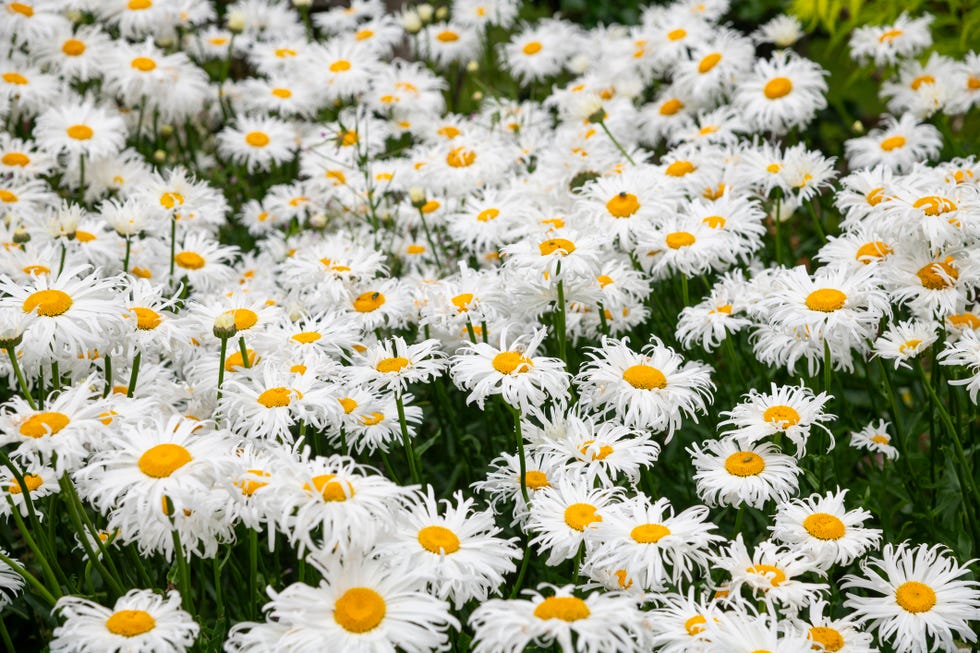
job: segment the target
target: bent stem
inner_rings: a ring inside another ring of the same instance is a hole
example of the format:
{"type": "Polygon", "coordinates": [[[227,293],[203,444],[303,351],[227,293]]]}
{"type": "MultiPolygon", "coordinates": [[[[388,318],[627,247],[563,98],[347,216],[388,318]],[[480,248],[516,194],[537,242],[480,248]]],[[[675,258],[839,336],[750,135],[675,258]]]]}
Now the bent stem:
{"type": "Polygon", "coordinates": [[[600,120],[598,123],[619,151],[631,165],[636,165],[635,161],[630,156],[605,124],[604,120],[600,120]]]}

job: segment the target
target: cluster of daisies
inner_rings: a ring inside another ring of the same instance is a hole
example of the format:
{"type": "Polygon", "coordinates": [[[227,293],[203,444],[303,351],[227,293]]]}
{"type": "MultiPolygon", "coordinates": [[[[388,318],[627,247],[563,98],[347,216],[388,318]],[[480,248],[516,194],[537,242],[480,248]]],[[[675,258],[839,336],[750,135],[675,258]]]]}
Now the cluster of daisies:
{"type": "Polygon", "coordinates": [[[894,115],[844,145],[848,171],[799,139],[827,104],[828,72],[791,48],[804,34],[795,19],[782,15],[747,36],[724,22],[728,2],[683,0],[643,10],[638,25],[585,29],[560,18],[521,23],[515,0],[457,0],[448,7],[421,5],[392,16],[378,0],[313,12],[309,3],[242,0],[229,5],[154,0],[0,1],[0,374],[6,381],[0,413],[0,514],[17,536],[0,553],[0,603],[47,607],[50,650],[59,652],[224,650],[230,653],[438,650],[498,653],[553,646],[563,651],[923,653],[975,645],[980,602],[975,561],[958,561],[943,543],[888,542],[876,519],[829,469],[853,452],[869,474],[908,474],[912,432],[898,423],[911,412],[899,387],[883,396],[890,409],[850,414],[843,374],[907,374],[926,395],[949,470],[965,497],[959,510],[977,538],[980,500],[960,411],[944,407],[964,385],[975,410],[980,384],[980,160],[939,160],[945,142],[929,116],[969,112],[980,100],[980,57],[914,59],[931,47],[928,16],[853,31],[851,53],[893,73],[880,89],[894,115]],[[504,71],[530,100],[504,97],[486,70],[504,71]],[[472,114],[454,113],[464,82],[480,86],[472,114]],[[690,487],[687,499],[659,496],[664,474],[690,487]],[[801,370],[825,383],[770,383],[801,370]],[[795,265],[812,243],[813,265],[795,265]]]}

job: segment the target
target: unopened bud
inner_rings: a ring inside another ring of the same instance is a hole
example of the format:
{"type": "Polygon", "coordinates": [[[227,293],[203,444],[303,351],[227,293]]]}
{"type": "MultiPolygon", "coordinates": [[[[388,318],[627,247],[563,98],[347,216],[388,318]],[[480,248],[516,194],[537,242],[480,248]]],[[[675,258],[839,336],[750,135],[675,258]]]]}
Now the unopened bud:
{"type": "Polygon", "coordinates": [[[413,34],[418,33],[422,27],[422,22],[417,12],[413,11],[407,11],[402,17],[402,26],[408,33],[413,34]]]}
{"type": "Polygon", "coordinates": [[[470,73],[476,73],[479,69],[479,63],[474,60],[470,60],[466,65],[466,71],[470,73]]]}
{"type": "Polygon", "coordinates": [[[429,22],[432,18],[434,13],[434,9],[431,4],[424,3],[417,6],[416,9],[418,16],[423,23],[429,22]]]}
{"type": "Polygon", "coordinates": [[[599,124],[603,123],[606,117],[606,113],[602,107],[601,107],[589,115],[587,119],[589,123],[594,124],[599,124]]]}
{"type": "Polygon", "coordinates": [[[471,96],[474,101],[481,101],[483,98],[483,93],[479,91],[475,91],[471,96]]]}
{"type": "Polygon", "coordinates": [[[312,0],[292,0],[293,4],[296,8],[302,9],[310,7],[312,4],[312,0]]]}
{"type": "Polygon", "coordinates": [[[444,6],[440,6],[435,12],[435,16],[437,20],[442,21],[447,17],[449,12],[448,8],[444,6]]]}
{"type": "Polygon", "coordinates": [[[326,225],[328,220],[326,215],[322,213],[318,213],[310,217],[309,224],[312,228],[317,229],[323,229],[326,225]]]}
{"type": "Polygon", "coordinates": [[[173,134],[174,130],[173,126],[169,124],[165,124],[161,126],[159,131],[161,136],[168,137],[173,134]]]}
{"type": "Polygon", "coordinates": [[[246,23],[246,17],[245,13],[239,10],[233,10],[228,13],[227,22],[227,28],[232,32],[236,34],[240,33],[245,29],[246,23]]]}
{"type": "Polygon", "coordinates": [[[157,163],[162,163],[166,161],[167,154],[163,149],[159,149],[153,152],[153,158],[157,163]]]}
{"type": "Polygon", "coordinates": [[[855,120],[851,127],[854,132],[859,134],[864,133],[865,130],[863,124],[860,120],[855,120]]]}
{"type": "Polygon", "coordinates": [[[13,234],[12,239],[15,244],[25,244],[31,240],[31,236],[25,227],[21,226],[16,229],[13,234]]]}
{"type": "Polygon", "coordinates": [[[413,207],[419,209],[426,204],[426,194],[424,189],[420,187],[411,187],[408,192],[410,201],[413,207]]]}
{"type": "Polygon", "coordinates": [[[231,311],[220,314],[215,318],[213,328],[213,334],[218,338],[224,340],[233,337],[237,332],[234,315],[231,311]]]}

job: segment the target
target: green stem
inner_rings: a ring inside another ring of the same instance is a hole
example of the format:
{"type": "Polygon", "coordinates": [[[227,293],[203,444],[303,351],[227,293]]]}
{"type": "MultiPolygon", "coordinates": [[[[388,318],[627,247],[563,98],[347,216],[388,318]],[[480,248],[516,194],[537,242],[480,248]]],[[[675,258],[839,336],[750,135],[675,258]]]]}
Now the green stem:
{"type": "MultiPolygon", "coordinates": [[[[563,280],[559,279],[557,283],[557,299],[554,326],[559,357],[565,362],[566,368],[570,368],[567,358],[567,340],[566,317],[566,306],[563,280]]],[[[560,267],[556,273],[557,275],[560,271],[560,267]]]]}
{"type": "Polygon", "coordinates": [[[176,230],[177,224],[175,216],[171,216],[170,247],[170,255],[169,276],[171,284],[173,286],[175,269],[175,258],[176,254],[175,252],[176,230]]]}
{"type": "Polygon", "coordinates": [[[819,217],[816,212],[815,205],[814,207],[815,202],[812,200],[806,203],[808,211],[814,226],[823,244],[827,242],[827,238],[824,231],[819,217]]]}
{"type": "Polygon", "coordinates": [[[15,653],[18,649],[15,648],[11,639],[4,620],[0,617],[0,637],[4,643],[6,650],[10,653],[15,653]]]}
{"type": "MultiPolygon", "coordinates": [[[[179,533],[175,525],[171,523],[172,529],[171,533],[174,549],[174,553],[177,561],[180,583],[179,590],[181,594],[183,609],[194,614],[194,605],[189,566],[185,557],[179,533]]],[[[167,502],[172,515],[172,504],[168,497],[167,502]]]]}
{"type": "Polygon", "coordinates": [[[437,249],[429,228],[425,219],[424,213],[420,207],[419,214],[426,237],[428,243],[437,267],[442,268],[437,249]]]}
{"type": "Polygon", "coordinates": [[[530,560],[529,543],[526,533],[524,536],[524,546],[522,560],[518,575],[511,591],[510,598],[512,599],[516,598],[523,585],[523,583],[530,560]]]}
{"type": "MultiPolygon", "coordinates": [[[[9,566],[14,572],[18,574],[48,603],[53,607],[57,600],[38,579],[29,572],[16,561],[1,552],[0,553],[0,561],[9,566]]],[[[61,592],[58,592],[59,597],[61,592]]]]}
{"type": "MultiPolygon", "coordinates": [[[[51,566],[46,556],[37,542],[31,534],[31,529],[28,528],[20,514],[19,510],[8,495],[7,499],[10,504],[11,509],[11,513],[22,536],[28,546],[34,554],[42,568],[42,572],[46,580],[55,594],[61,597],[60,583],[51,566]]],[[[27,489],[26,484],[20,486],[25,490],[27,489]]]]}
{"type": "Polygon", "coordinates": [[[635,166],[636,164],[634,160],[630,156],[611,132],[602,119],[598,123],[613,143],[630,164],[635,166]]]}
{"type": "Polygon", "coordinates": [[[507,405],[513,417],[515,433],[518,448],[521,494],[526,505],[530,507],[529,496],[527,490],[527,484],[526,461],[521,421],[521,414],[519,410],[508,404],[507,405]]]}
{"type": "Polygon", "coordinates": [[[217,399],[220,400],[221,396],[221,389],[224,378],[228,338],[221,338],[220,349],[217,388],[217,399]]]}
{"type": "MultiPolygon", "coordinates": [[[[79,193],[79,204],[84,207],[85,205],[85,154],[80,154],[79,193]]],[[[59,275],[61,271],[59,268],[59,275]]]]}
{"type": "Polygon", "coordinates": [[[108,396],[112,390],[112,378],[113,376],[112,371],[111,356],[107,353],[104,358],[104,366],[105,382],[103,396],[104,397],[108,396]]]}
{"type": "Polygon", "coordinates": [[[774,219],[775,235],[775,255],[777,265],[782,264],[783,257],[782,252],[781,221],[780,213],[781,209],[782,191],[781,187],[775,190],[776,194],[774,219]]]}
{"type": "Polygon", "coordinates": [[[121,581],[122,577],[112,558],[109,554],[108,549],[105,544],[99,536],[99,530],[90,519],[79,496],[69,476],[65,473],[59,481],[59,484],[62,490],[75,505],[82,522],[91,534],[95,542],[100,554],[100,560],[105,561],[112,575],[121,581]]]}
{"type": "Polygon", "coordinates": [[[408,431],[407,422],[402,398],[400,393],[396,393],[395,398],[402,438],[409,467],[412,482],[419,485],[422,481],[417,467],[415,454],[408,431]]]}
{"type": "Polygon", "coordinates": [[[248,357],[246,344],[243,336],[239,336],[239,347],[240,351],[243,361],[243,366],[247,369],[251,368],[251,364],[248,357]]]}
{"type": "Polygon", "coordinates": [[[605,336],[608,336],[610,332],[608,323],[606,318],[605,311],[603,304],[600,301],[597,305],[598,315],[599,313],[600,329],[600,333],[605,336]]]}
{"type": "Polygon", "coordinates": [[[257,618],[259,605],[258,586],[258,532],[253,529],[249,529],[248,540],[249,568],[248,584],[249,590],[250,603],[248,612],[253,619],[257,618]]]}
{"type": "Polygon", "coordinates": [[[64,239],[60,239],[60,251],[59,262],[58,275],[60,276],[64,268],[66,256],[67,247],[65,243],[64,239]]]}
{"type": "Polygon", "coordinates": [[[131,236],[127,235],[125,239],[125,250],[123,264],[123,271],[127,273],[129,272],[129,265],[131,250],[131,236]]]}
{"type": "Polygon", "coordinates": [[[682,298],[685,307],[690,305],[689,296],[688,278],[683,274],[680,275],[681,280],[682,298]]]}
{"type": "Polygon", "coordinates": [[[141,351],[137,351],[133,361],[129,383],[127,389],[127,397],[132,397],[134,393],[138,377],[141,360],[141,351]]]}
{"type": "Polygon", "coordinates": [[[477,344],[477,339],[473,325],[469,318],[467,318],[466,327],[470,340],[473,344],[477,344]]]}
{"type": "Polygon", "coordinates": [[[14,345],[10,345],[5,348],[11,363],[14,372],[21,390],[25,398],[33,410],[37,410],[37,406],[32,395],[29,390],[24,376],[18,362],[14,345]]]}
{"type": "MultiPolygon", "coordinates": [[[[109,570],[92,547],[88,537],[79,511],[84,509],[78,500],[67,474],[63,474],[59,480],[59,484],[65,497],[70,519],[89,561],[97,568],[104,581],[117,596],[121,596],[125,593],[120,582],[109,570]]],[[[98,536],[98,531],[93,529],[92,534],[95,538],[99,548],[104,549],[101,540],[98,536]]]]}

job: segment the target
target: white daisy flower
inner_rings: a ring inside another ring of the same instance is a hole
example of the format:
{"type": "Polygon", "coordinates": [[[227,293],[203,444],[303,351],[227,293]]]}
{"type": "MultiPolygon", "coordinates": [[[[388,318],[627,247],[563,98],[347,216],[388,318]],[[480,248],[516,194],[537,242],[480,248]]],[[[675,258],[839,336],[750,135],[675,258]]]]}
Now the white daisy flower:
{"type": "Polygon", "coordinates": [[[910,18],[904,11],[894,23],[874,26],[860,26],[853,30],[849,43],[851,57],[861,62],[872,61],[878,66],[892,65],[901,60],[914,57],[933,44],[929,27],[933,20],[933,16],[926,14],[917,18],[910,18]]]}
{"type": "Polygon", "coordinates": [[[737,506],[743,503],[761,510],[769,499],[784,501],[797,492],[800,475],[802,471],[792,456],[781,454],[775,445],[765,443],[751,447],[741,447],[730,439],[706,441],[703,448],[693,444],[686,450],[692,457],[696,471],[694,477],[699,497],[710,505],[726,505],[737,506]]]}
{"type": "Polygon", "coordinates": [[[392,339],[381,341],[355,357],[354,361],[355,365],[349,369],[351,384],[368,384],[373,388],[401,394],[406,390],[409,383],[428,383],[440,375],[445,367],[445,355],[438,348],[440,344],[438,340],[430,339],[409,346],[403,338],[397,336],[392,339]]]}
{"type": "Polygon", "coordinates": [[[591,348],[590,359],[581,369],[576,379],[582,405],[614,414],[617,419],[630,426],[664,432],[668,441],[680,425],[683,416],[697,420],[697,414],[704,414],[711,400],[714,386],[710,379],[711,367],[698,362],[687,361],[654,337],[638,354],[630,349],[626,338],[619,340],[603,338],[601,346],[591,348]]]}
{"type": "Polygon", "coordinates": [[[938,356],[939,363],[945,366],[964,366],[967,370],[967,377],[958,379],[954,378],[949,379],[950,384],[956,386],[966,386],[973,404],[977,403],[977,397],[980,392],[980,335],[974,330],[965,330],[955,342],[947,341],[942,352],[938,356]]]}
{"type": "Polygon", "coordinates": [[[732,576],[727,590],[737,594],[743,586],[748,587],[755,598],[765,599],[770,605],[778,604],[786,608],[799,610],[820,598],[821,594],[830,591],[827,583],[812,583],[801,581],[799,577],[808,573],[823,574],[806,552],[788,547],[781,547],[770,541],[764,541],[758,544],[750,556],[739,532],[727,551],[715,557],[716,566],[725,570],[732,576]]]}
{"type": "Polygon", "coordinates": [[[245,165],[249,172],[270,170],[272,166],[291,161],[298,146],[296,136],[292,128],[282,121],[267,117],[240,116],[234,127],[226,127],[217,136],[219,154],[230,159],[233,163],[245,165]]]}
{"type": "Polygon", "coordinates": [[[268,588],[271,600],[265,607],[268,621],[264,624],[246,622],[236,625],[228,637],[234,647],[250,640],[248,631],[271,630],[265,634],[271,650],[306,651],[321,649],[326,642],[342,651],[393,651],[397,649],[415,652],[438,650],[448,646],[450,628],[459,629],[459,623],[451,614],[447,603],[422,591],[414,577],[395,573],[370,558],[357,556],[340,558],[310,558],[325,577],[316,588],[299,582],[290,585],[280,592],[268,588]]]}
{"type": "Polygon", "coordinates": [[[571,585],[562,587],[543,585],[536,590],[523,590],[528,599],[495,599],[485,602],[472,613],[469,622],[474,631],[473,653],[504,653],[524,650],[533,643],[547,647],[555,645],[562,651],[581,653],[600,653],[613,650],[624,653],[632,653],[645,650],[646,636],[643,624],[643,618],[634,598],[624,594],[593,592],[584,599],[574,596],[571,585]]]}
{"type": "Polygon", "coordinates": [[[874,354],[881,358],[894,361],[896,369],[903,367],[909,370],[911,366],[906,362],[916,358],[930,347],[938,338],[935,323],[925,322],[913,319],[897,323],[891,323],[885,331],[874,343],[874,354]]]}
{"type": "Polygon", "coordinates": [[[904,542],[896,546],[890,543],[883,547],[881,557],[861,562],[862,576],[848,575],[843,578],[841,588],[863,590],[872,594],[864,596],[847,591],[844,607],[853,611],[851,618],[877,632],[879,639],[900,650],[912,653],[925,653],[939,649],[951,652],[957,650],[954,638],[972,645],[977,641],[975,623],[980,612],[980,586],[976,581],[960,579],[971,572],[965,567],[961,567],[942,545],[929,546],[925,544],[916,547],[904,542]]]}
{"type": "Polygon", "coordinates": [[[492,511],[476,511],[473,499],[464,499],[461,492],[454,493],[452,501],[437,502],[432,487],[428,486],[425,493],[418,492],[412,505],[399,515],[392,531],[379,542],[378,552],[395,566],[400,566],[406,576],[412,575],[429,584],[437,597],[451,601],[457,610],[473,598],[483,603],[492,594],[496,593],[504,582],[504,575],[516,570],[515,562],[521,556],[515,538],[505,539],[499,536],[501,531],[495,524],[492,511]]]}
{"type": "Polygon", "coordinates": [[[695,598],[694,587],[688,589],[687,595],[665,593],[660,596],[660,606],[652,611],[649,626],[652,632],[651,643],[654,649],[663,653],[703,653],[710,642],[706,637],[707,625],[709,621],[714,623],[721,608],[713,601],[703,597],[695,598]]]}
{"type": "Polygon", "coordinates": [[[807,553],[826,571],[833,565],[847,565],[872,549],[876,549],[881,539],[881,530],[864,527],[864,523],[873,517],[871,513],[859,508],[847,510],[843,501],[848,489],[838,490],[825,495],[815,494],[803,499],[794,499],[777,505],[773,523],[770,527],[774,539],[807,553]]]}
{"type": "Polygon", "coordinates": [[[176,590],[169,591],[164,598],[150,590],[132,589],[116,601],[112,610],[82,597],[66,596],[59,599],[52,611],[64,622],[55,628],[50,646],[53,653],[78,653],[115,652],[138,650],[150,653],[184,653],[193,645],[199,630],[191,615],[181,609],[181,596],[176,590]]]}
{"type": "Polygon", "coordinates": [[[53,153],[65,152],[77,159],[80,155],[90,159],[104,158],[119,153],[124,147],[127,134],[124,121],[118,114],[98,106],[87,98],[80,103],[60,104],[52,105],[38,117],[34,132],[35,138],[41,148],[53,153]]]}
{"type": "Polygon", "coordinates": [[[821,645],[823,650],[841,653],[877,653],[878,649],[873,646],[873,636],[858,629],[857,624],[849,619],[834,619],[824,613],[828,611],[829,605],[825,600],[818,600],[811,604],[806,615],[792,620],[797,628],[805,632],[809,640],[813,642],[814,648],[821,645]]]}
{"type": "Polygon", "coordinates": [[[610,507],[603,512],[603,519],[588,533],[587,540],[589,544],[582,568],[592,575],[599,570],[618,573],[622,570],[629,581],[636,583],[639,590],[662,591],[670,584],[679,585],[683,579],[690,583],[693,573],[703,572],[708,569],[712,546],[726,538],[711,532],[717,527],[708,520],[708,507],[696,505],[677,514],[666,497],[653,502],[643,494],[610,507]]]}
{"type": "Polygon", "coordinates": [[[833,448],[833,436],[824,423],[833,420],[837,416],[823,412],[824,406],[833,398],[823,391],[818,395],[804,385],[796,386],[778,386],[772,382],[769,394],[752,389],[733,410],[720,413],[725,419],[718,424],[719,430],[727,426],[732,428],[722,431],[722,436],[732,439],[742,445],[749,446],[769,437],[784,434],[796,447],[796,457],[801,458],[806,452],[806,446],[813,425],[822,428],[829,436],[833,448]]]}
{"type": "Polygon", "coordinates": [[[850,433],[850,443],[854,448],[867,450],[873,453],[882,455],[890,460],[896,460],[900,454],[892,443],[892,437],[887,431],[892,425],[883,419],[875,423],[870,423],[859,431],[850,433]]]}
{"type": "Polygon", "coordinates": [[[865,136],[845,141],[845,153],[850,169],[865,168],[883,165],[897,172],[910,172],[917,162],[925,162],[938,156],[942,148],[942,137],[938,129],[931,124],[918,121],[912,114],[906,113],[897,119],[893,116],[886,115],[880,128],[872,130],[865,136]]]}
{"type": "Polygon", "coordinates": [[[735,89],[734,103],[743,113],[747,121],[757,129],[778,134],[784,133],[793,127],[804,127],[813,119],[818,111],[826,106],[827,83],[824,78],[827,72],[818,65],[787,50],[774,51],[769,60],[757,60],[751,74],[744,76],[735,89]]]}

